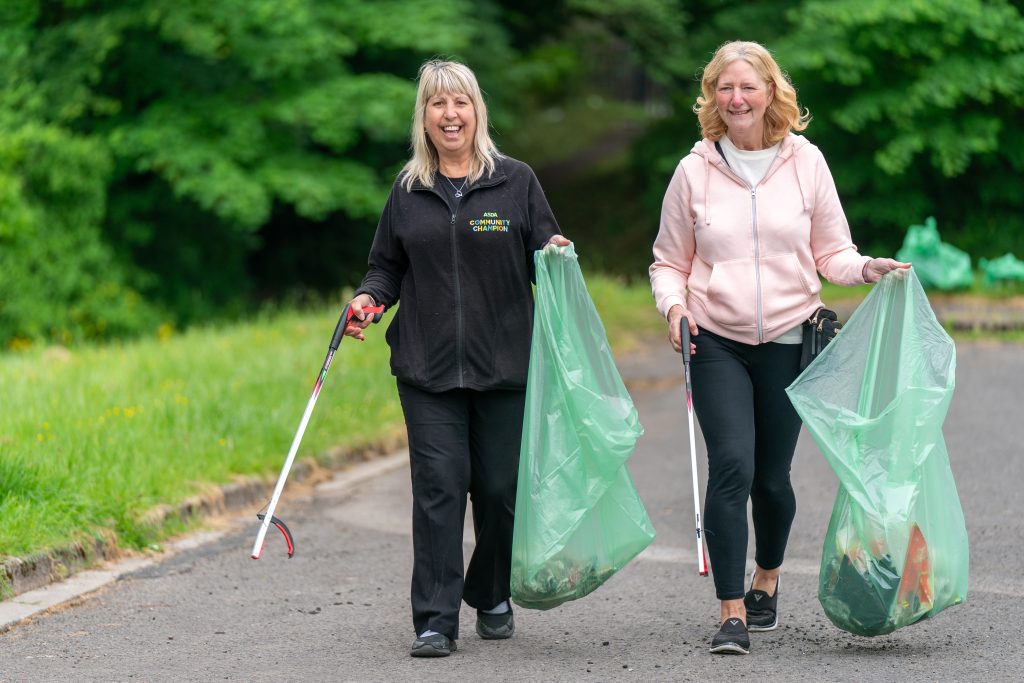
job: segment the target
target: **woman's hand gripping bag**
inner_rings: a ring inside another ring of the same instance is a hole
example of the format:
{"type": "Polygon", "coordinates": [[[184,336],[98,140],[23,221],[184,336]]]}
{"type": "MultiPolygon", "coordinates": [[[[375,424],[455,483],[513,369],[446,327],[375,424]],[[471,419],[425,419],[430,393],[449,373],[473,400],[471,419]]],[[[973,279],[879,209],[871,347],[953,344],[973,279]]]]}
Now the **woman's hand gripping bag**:
{"type": "Polygon", "coordinates": [[[838,336],[786,391],[840,482],[824,544],[819,575],[819,599],[828,618],[840,628],[862,636],[882,635],[929,617],[967,599],[969,555],[965,524],[941,429],[954,391],[955,346],[936,318],[913,269],[887,273],[851,317],[838,336]]]}
{"type": "Polygon", "coordinates": [[[512,554],[511,591],[513,601],[525,608],[548,609],[591,593],[651,543],[656,534],[625,465],[642,431],[635,407],[617,371],[603,325],[586,289],[573,246],[547,248],[535,254],[537,291],[516,504],[512,554]]]}

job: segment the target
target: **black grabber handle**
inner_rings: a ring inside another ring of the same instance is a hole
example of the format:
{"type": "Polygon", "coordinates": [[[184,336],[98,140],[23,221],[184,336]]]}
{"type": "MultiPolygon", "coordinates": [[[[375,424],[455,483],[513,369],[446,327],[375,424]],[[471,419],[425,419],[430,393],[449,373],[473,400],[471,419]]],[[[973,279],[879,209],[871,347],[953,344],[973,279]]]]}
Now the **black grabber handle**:
{"type": "Polygon", "coordinates": [[[690,334],[687,317],[683,316],[680,321],[681,341],[682,351],[684,363],[690,363],[691,353],[690,347],[691,343],[690,338],[690,334]]]}
{"type": "MultiPolygon", "coordinates": [[[[331,351],[336,351],[340,344],[348,323],[352,316],[350,305],[346,304],[344,308],[331,340],[330,347],[331,351]]],[[[374,313],[373,323],[377,323],[381,319],[384,309],[384,305],[378,305],[376,306],[367,306],[362,309],[365,313],[374,313]]]]}

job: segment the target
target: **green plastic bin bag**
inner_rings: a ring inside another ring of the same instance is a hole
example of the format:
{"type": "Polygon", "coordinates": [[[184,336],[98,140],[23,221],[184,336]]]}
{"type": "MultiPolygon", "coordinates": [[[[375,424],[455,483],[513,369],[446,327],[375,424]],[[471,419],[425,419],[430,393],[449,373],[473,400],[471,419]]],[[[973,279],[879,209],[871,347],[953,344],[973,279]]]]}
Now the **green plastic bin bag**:
{"type": "Polygon", "coordinates": [[[792,402],[839,479],[839,488],[823,546],[818,596],[827,616],[837,627],[862,636],[883,635],[928,617],[967,599],[969,554],[965,524],[942,433],[942,425],[954,391],[955,346],[936,319],[912,268],[887,273],[848,320],[842,331],[786,390],[792,402]]]}
{"type": "Polygon", "coordinates": [[[951,290],[968,287],[973,283],[970,255],[948,243],[941,242],[935,217],[928,217],[923,225],[914,225],[909,227],[903,244],[896,254],[896,260],[913,263],[921,283],[924,287],[951,290]]]}
{"type": "Polygon", "coordinates": [[[586,289],[573,246],[549,247],[536,253],[536,300],[513,535],[511,582],[512,601],[525,608],[548,609],[591,593],[651,543],[656,534],[625,465],[643,431],[633,403],[617,371],[603,325],[586,289]]]}
{"type": "Polygon", "coordinates": [[[992,288],[1003,283],[1018,282],[1024,282],[1024,262],[1017,258],[1011,253],[1007,253],[1000,257],[990,260],[983,258],[979,259],[979,268],[982,272],[984,286],[992,288]]]}

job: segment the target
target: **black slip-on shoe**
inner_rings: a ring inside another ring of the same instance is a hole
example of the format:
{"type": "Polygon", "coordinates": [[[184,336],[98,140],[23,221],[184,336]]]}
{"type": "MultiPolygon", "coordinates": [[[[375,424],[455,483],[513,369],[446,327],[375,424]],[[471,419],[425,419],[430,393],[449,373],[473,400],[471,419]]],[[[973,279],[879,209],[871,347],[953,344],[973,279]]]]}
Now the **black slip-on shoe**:
{"type": "Polygon", "coordinates": [[[741,619],[735,618],[730,618],[725,620],[712,640],[710,652],[718,654],[749,654],[750,643],[747,628],[741,619]]]}
{"type": "Polygon", "coordinates": [[[455,641],[442,634],[434,634],[416,638],[411,647],[410,655],[414,657],[444,657],[449,655],[457,650],[457,645],[455,641]]]}
{"type": "Polygon", "coordinates": [[[513,613],[510,605],[508,612],[498,614],[491,614],[478,610],[477,613],[476,630],[479,636],[483,639],[505,639],[510,638],[514,634],[515,628],[513,613]]]}
{"type": "Polygon", "coordinates": [[[774,630],[778,625],[778,615],[777,604],[780,582],[780,577],[777,581],[774,593],[770,596],[764,591],[751,588],[744,596],[744,604],[747,615],[747,627],[750,632],[757,632],[774,630]]]}

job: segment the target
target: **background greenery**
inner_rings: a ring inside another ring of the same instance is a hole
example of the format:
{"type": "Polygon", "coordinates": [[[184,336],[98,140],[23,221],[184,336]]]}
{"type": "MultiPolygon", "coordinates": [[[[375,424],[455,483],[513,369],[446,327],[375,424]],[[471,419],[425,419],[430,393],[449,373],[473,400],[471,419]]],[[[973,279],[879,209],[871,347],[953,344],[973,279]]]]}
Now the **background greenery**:
{"type": "Polygon", "coordinates": [[[75,344],[246,316],[270,302],[307,304],[358,283],[380,206],[405,157],[417,66],[427,57],[442,55],[466,60],[477,72],[491,106],[494,135],[504,151],[527,161],[537,169],[566,234],[576,241],[584,267],[631,281],[644,281],[664,187],[675,164],[699,136],[692,105],[701,68],[720,42],[740,38],[763,41],[789,72],[814,120],[806,134],[826,153],[859,245],[866,253],[894,254],[907,226],[934,214],[943,238],[977,257],[1024,253],[1024,138],[1024,24],[1020,3],[1007,0],[770,0],[754,3],[726,0],[381,0],[371,3],[354,0],[4,0],[0,5],[0,344],[17,350],[41,342],[75,344]]]}

